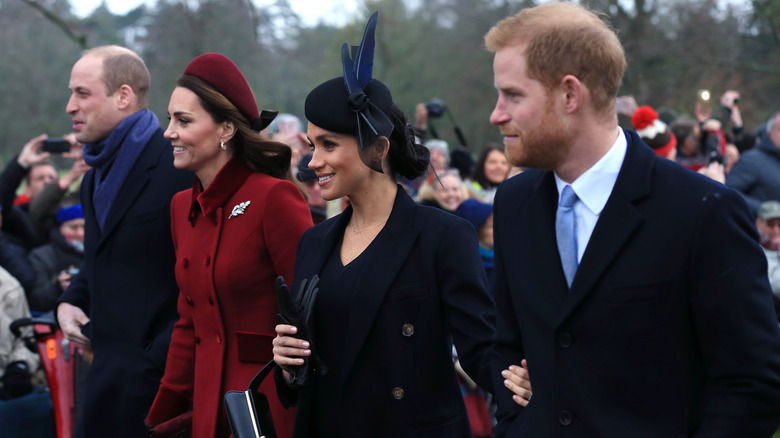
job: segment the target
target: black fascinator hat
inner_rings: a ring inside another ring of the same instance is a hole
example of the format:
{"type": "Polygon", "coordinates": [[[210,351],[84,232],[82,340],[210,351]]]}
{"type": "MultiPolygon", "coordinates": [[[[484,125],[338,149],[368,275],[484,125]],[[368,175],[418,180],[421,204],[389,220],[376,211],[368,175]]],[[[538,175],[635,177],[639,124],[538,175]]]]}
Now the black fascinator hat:
{"type": "Polygon", "coordinates": [[[311,91],[305,100],[305,115],[309,122],[326,130],[355,136],[358,142],[360,159],[369,167],[378,172],[383,173],[381,166],[381,156],[382,150],[377,147],[376,141],[379,136],[390,137],[393,131],[393,124],[388,115],[393,104],[392,96],[388,88],[381,82],[372,78],[373,60],[375,41],[374,36],[379,12],[374,12],[367,22],[362,41],[351,58],[348,43],[342,45],[342,56],[343,76],[326,81],[311,91]]]}

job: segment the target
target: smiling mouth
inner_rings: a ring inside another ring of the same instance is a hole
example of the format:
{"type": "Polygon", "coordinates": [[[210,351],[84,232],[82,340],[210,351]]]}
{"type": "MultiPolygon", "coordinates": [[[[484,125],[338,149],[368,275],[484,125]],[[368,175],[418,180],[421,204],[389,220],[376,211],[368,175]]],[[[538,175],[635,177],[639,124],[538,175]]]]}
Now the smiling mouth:
{"type": "Polygon", "coordinates": [[[174,152],[182,152],[186,150],[186,148],[182,147],[180,147],[174,146],[173,149],[174,152]]]}
{"type": "Polygon", "coordinates": [[[322,183],[326,182],[332,179],[333,177],[332,173],[331,175],[322,176],[318,177],[319,182],[322,183]]]}

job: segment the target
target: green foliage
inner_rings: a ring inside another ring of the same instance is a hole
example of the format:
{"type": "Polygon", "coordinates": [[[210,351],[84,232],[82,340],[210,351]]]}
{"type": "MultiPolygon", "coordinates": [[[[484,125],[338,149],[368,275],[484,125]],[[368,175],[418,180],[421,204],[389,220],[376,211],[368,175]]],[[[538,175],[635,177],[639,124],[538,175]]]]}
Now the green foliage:
{"type": "MultiPolygon", "coordinates": [[[[115,15],[102,6],[82,20],[72,15],[69,0],[0,0],[0,49],[4,58],[0,70],[0,122],[0,156],[6,160],[30,138],[42,132],[60,136],[70,130],[70,117],[64,112],[70,68],[82,49],[78,41],[81,36],[89,47],[106,44],[123,44],[137,51],[146,61],[153,78],[150,106],[164,125],[168,99],[182,70],[196,56],[209,51],[221,52],[233,59],[246,75],[261,108],[302,115],[303,100],[310,89],[325,80],[341,75],[340,48],[343,43],[358,44],[367,18],[373,10],[380,10],[374,76],[388,84],[400,106],[412,117],[415,105],[437,96],[448,105],[451,117],[431,120],[440,135],[454,145],[453,120],[462,130],[474,154],[485,142],[500,140],[496,129],[487,122],[496,99],[492,74],[492,54],[484,50],[482,36],[500,19],[536,2],[529,0],[363,0],[358,11],[342,27],[322,23],[305,28],[286,0],[258,8],[251,0],[159,0],[153,8],[140,7],[123,15],[115,15]]],[[[696,89],[710,88],[716,98],[727,89],[740,89],[743,116],[750,130],[776,111],[780,93],[780,48],[778,41],[780,0],[752,0],[751,4],[710,0],[593,0],[582,2],[603,13],[622,38],[629,64],[621,93],[634,95],[639,103],[669,108],[680,114],[692,114],[696,89]]]]}

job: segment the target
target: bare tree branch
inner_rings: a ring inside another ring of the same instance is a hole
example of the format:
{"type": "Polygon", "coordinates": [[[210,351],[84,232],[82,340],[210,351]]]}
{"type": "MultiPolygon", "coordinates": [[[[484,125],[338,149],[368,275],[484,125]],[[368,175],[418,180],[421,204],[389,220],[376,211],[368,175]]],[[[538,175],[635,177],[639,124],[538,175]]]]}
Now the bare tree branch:
{"type": "Polygon", "coordinates": [[[87,39],[86,34],[79,34],[74,32],[66,21],[46,8],[38,2],[33,0],[21,0],[34,9],[38,10],[44,17],[62,29],[65,34],[83,49],[87,49],[87,39]]]}

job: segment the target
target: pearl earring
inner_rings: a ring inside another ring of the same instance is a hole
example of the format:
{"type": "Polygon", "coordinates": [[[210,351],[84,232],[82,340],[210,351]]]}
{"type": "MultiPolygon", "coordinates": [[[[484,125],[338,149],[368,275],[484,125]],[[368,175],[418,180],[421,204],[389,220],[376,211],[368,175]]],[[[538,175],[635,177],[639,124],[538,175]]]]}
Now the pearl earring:
{"type": "Polygon", "coordinates": [[[220,141],[220,149],[224,151],[227,149],[227,148],[224,142],[222,141],[220,141]]]}

